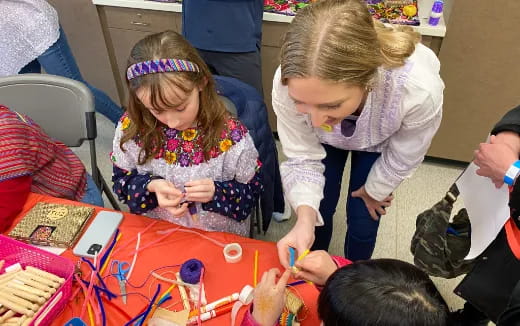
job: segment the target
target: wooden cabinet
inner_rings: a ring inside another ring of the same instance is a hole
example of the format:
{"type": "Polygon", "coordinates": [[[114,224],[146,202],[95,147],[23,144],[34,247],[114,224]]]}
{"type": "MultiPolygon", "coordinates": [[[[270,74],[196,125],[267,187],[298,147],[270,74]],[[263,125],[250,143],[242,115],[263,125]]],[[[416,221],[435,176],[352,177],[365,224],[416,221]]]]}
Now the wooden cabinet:
{"type": "Polygon", "coordinates": [[[520,67],[518,60],[520,53],[518,33],[520,26],[518,15],[520,11],[520,1],[499,1],[490,6],[488,2],[481,2],[469,0],[456,0],[453,8],[439,55],[441,63],[441,74],[446,86],[444,94],[443,119],[439,130],[434,139],[428,155],[443,158],[461,161],[470,161],[479,143],[484,141],[493,126],[507,111],[520,104],[520,67]]]}
{"type": "Polygon", "coordinates": [[[289,25],[288,23],[283,23],[264,21],[262,28],[263,29],[261,54],[262,66],[262,80],[263,84],[264,100],[268,109],[269,124],[274,132],[277,128],[276,123],[276,117],[272,107],[272,98],[271,94],[274,74],[280,63],[280,51],[283,39],[289,25]]]}
{"type": "Polygon", "coordinates": [[[148,35],[168,30],[173,30],[181,33],[181,13],[171,12],[117,7],[103,6],[98,6],[98,10],[101,23],[104,33],[106,45],[112,66],[112,71],[117,87],[118,94],[122,104],[127,103],[126,75],[127,61],[132,47],[141,39],[148,35]]]}

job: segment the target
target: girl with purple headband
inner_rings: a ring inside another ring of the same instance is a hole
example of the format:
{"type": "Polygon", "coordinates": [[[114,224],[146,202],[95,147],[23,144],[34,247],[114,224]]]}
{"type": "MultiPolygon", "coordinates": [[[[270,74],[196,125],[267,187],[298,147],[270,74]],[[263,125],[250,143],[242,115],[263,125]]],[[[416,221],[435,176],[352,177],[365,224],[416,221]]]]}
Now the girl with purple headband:
{"type": "Polygon", "coordinates": [[[148,36],[140,41],[133,47],[128,61],[127,78],[129,97],[127,112],[121,119],[116,130],[112,151],[114,192],[129,206],[131,212],[167,220],[189,227],[247,235],[250,227],[249,216],[262,190],[259,172],[261,164],[258,160],[258,154],[247,128],[235,118],[229,115],[224,104],[216,92],[213,79],[209,69],[192,46],[176,32],[167,31],[148,36]]]}

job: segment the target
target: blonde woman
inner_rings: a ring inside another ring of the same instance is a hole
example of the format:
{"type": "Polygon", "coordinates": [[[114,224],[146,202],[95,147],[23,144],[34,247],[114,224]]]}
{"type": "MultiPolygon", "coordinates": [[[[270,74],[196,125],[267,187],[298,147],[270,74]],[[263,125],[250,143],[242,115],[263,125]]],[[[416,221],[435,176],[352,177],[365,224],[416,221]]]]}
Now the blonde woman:
{"type": "Polygon", "coordinates": [[[374,249],[380,217],[391,204],[393,192],[405,178],[409,177],[422,161],[441,122],[444,84],[439,75],[440,64],[434,53],[420,43],[420,36],[409,27],[387,28],[372,19],[363,0],[328,0],[317,2],[300,11],[293,21],[285,37],[281,52],[281,65],[275,75],[273,83],[273,106],[278,119],[278,131],[284,152],[288,158],[281,166],[285,194],[297,214],[297,222],[291,231],[277,243],[282,265],[288,266],[288,247],[294,247],[300,253],[309,248],[327,250],[332,235],[333,217],[340,194],[343,171],[349,152],[352,160],[347,203],[347,230],[345,240],[345,257],[354,261],[370,258],[374,249]]]}

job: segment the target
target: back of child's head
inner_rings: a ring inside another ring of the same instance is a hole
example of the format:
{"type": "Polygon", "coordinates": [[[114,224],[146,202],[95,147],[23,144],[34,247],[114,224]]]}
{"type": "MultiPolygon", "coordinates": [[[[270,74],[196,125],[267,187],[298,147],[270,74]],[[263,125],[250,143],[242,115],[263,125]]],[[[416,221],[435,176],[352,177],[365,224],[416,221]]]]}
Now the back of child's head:
{"type": "Polygon", "coordinates": [[[441,326],[448,325],[448,308],[442,297],[428,275],[409,263],[391,259],[376,259],[357,262],[339,269],[331,275],[319,297],[318,309],[319,315],[325,326],[441,326]]]}
{"type": "Polygon", "coordinates": [[[175,108],[177,104],[169,102],[166,90],[173,88],[175,93],[189,93],[196,87],[200,89],[199,98],[199,108],[196,120],[199,131],[204,134],[203,147],[205,154],[209,155],[211,148],[217,145],[218,137],[221,131],[227,115],[226,108],[216,93],[214,80],[208,67],[200,56],[195,48],[178,33],[173,31],[165,31],[147,36],[135,44],[130,53],[127,66],[127,84],[129,93],[127,112],[132,122],[121,140],[121,145],[138,135],[142,146],[142,152],[140,156],[140,165],[151,159],[160,152],[160,148],[164,141],[164,136],[158,127],[158,121],[141,102],[136,94],[139,89],[145,89],[149,94],[150,101],[155,111],[159,112],[175,108]]]}

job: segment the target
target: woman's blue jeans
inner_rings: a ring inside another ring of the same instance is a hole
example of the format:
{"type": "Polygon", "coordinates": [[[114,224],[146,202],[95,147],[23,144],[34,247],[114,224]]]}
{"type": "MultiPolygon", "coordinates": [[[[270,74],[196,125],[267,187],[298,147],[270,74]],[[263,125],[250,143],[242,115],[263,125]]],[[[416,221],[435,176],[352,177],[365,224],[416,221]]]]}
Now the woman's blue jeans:
{"type": "Polygon", "coordinates": [[[87,173],[87,188],[85,193],[82,199],[81,198],[81,202],[101,207],[104,207],[104,203],[101,192],[100,191],[96,185],[91,175],[87,173]]]}
{"type": "Polygon", "coordinates": [[[40,73],[42,66],[47,73],[61,76],[73,79],[84,83],[92,91],[95,101],[95,110],[108,118],[115,124],[116,124],[124,111],[117,105],[102,91],[92,86],[84,80],[80,72],[70,48],[65,33],[60,26],[60,35],[57,41],[41,55],[36,59],[20,70],[20,73],[40,73]]]}
{"type": "Polygon", "coordinates": [[[332,235],[333,229],[333,218],[340,195],[343,172],[349,153],[351,153],[351,167],[346,209],[347,221],[347,230],[345,238],[344,251],[345,257],[353,261],[369,259],[373,252],[375,246],[379,222],[372,219],[362,199],[351,197],[351,193],[364,185],[371,167],[380,155],[379,153],[357,151],[348,151],[336,148],[328,145],[324,145],[327,155],[323,162],[325,166],[324,177],[325,175],[324,197],[320,204],[320,212],[324,221],[324,226],[316,227],[315,233],[316,238],[312,250],[328,250],[332,235]]]}

